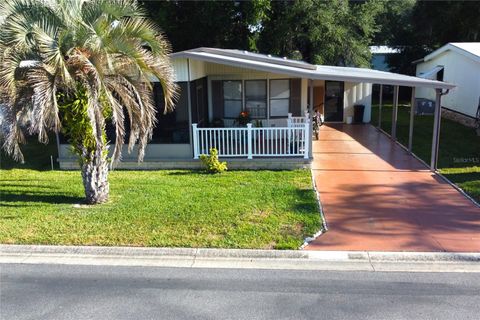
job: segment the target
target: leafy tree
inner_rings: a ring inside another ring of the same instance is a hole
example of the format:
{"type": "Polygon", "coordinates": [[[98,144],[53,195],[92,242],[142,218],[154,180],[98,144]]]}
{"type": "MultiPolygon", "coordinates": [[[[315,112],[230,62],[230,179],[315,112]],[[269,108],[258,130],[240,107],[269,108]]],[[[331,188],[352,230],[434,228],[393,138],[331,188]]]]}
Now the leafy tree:
{"type": "Polygon", "coordinates": [[[449,42],[461,42],[480,41],[480,5],[478,1],[395,1],[384,1],[384,11],[380,14],[379,25],[381,31],[375,36],[374,44],[387,44],[400,49],[400,53],[389,57],[389,62],[393,71],[408,74],[415,74],[415,65],[411,62],[424,56],[449,42]]]}
{"type": "Polygon", "coordinates": [[[304,0],[300,1],[280,1],[272,2],[269,17],[264,23],[258,45],[261,51],[270,52],[280,55],[294,57],[297,51],[302,59],[312,63],[348,66],[370,66],[370,53],[368,47],[377,29],[375,19],[382,7],[382,3],[378,1],[352,2],[345,0],[322,1],[318,0],[304,0]]]}
{"type": "Polygon", "coordinates": [[[180,51],[203,46],[252,50],[256,50],[256,39],[260,30],[261,24],[270,5],[269,0],[255,0],[251,1],[143,1],[153,19],[161,26],[171,41],[174,51],[180,51]]]}
{"type": "Polygon", "coordinates": [[[137,143],[139,162],[143,159],[145,148],[157,119],[150,82],[152,76],[158,78],[163,88],[166,108],[171,109],[177,92],[172,70],[168,57],[169,45],[156,26],[148,19],[136,0],[6,0],[0,4],[0,89],[6,112],[7,134],[3,146],[16,160],[24,161],[18,144],[25,141],[24,128],[30,133],[38,133],[39,140],[45,144],[48,140],[47,131],[58,131],[62,128],[79,157],[87,204],[104,203],[108,198],[109,188],[108,177],[109,161],[113,164],[120,160],[127,124],[129,128],[129,152],[137,143]],[[108,142],[106,138],[105,127],[107,121],[111,121],[115,129],[115,144],[112,156],[108,157],[108,142]]]}
{"type": "Polygon", "coordinates": [[[371,42],[375,45],[397,45],[398,38],[407,39],[410,35],[410,30],[412,27],[412,16],[414,8],[416,4],[416,0],[405,0],[399,1],[385,0],[381,2],[382,8],[378,15],[376,20],[378,27],[378,31],[371,42]]]}

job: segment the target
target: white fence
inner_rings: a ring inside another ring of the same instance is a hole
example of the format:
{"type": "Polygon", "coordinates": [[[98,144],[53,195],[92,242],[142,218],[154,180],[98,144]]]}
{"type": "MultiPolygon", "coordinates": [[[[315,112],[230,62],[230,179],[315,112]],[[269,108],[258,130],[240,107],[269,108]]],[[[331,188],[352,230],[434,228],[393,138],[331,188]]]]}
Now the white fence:
{"type": "Polygon", "coordinates": [[[296,116],[297,117],[292,116],[292,113],[288,113],[287,124],[288,127],[302,127],[308,120],[309,122],[309,114],[310,113],[306,112],[304,117],[300,117],[296,116]]]}
{"type": "Polygon", "coordinates": [[[201,154],[209,154],[210,148],[217,148],[220,157],[246,157],[251,160],[254,157],[303,157],[308,160],[311,135],[310,134],[310,122],[306,116],[302,123],[298,122],[288,127],[254,127],[249,123],[247,127],[233,128],[198,128],[196,124],[192,124],[193,128],[194,159],[198,159],[201,154]]]}
{"type": "MultiPolygon", "coordinates": [[[[305,123],[305,119],[309,117],[309,115],[306,111],[305,116],[292,116],[292,113],[289,113],[287,118],[281,118],[259,119],[255,119],[261,122],[263,127],[282,127],[289,126],[287,127],[296,126],[300,126],[305,123]]],[[[223,119],[224,127],[235,127],[237,123],[235,119],[223,119]]]]}

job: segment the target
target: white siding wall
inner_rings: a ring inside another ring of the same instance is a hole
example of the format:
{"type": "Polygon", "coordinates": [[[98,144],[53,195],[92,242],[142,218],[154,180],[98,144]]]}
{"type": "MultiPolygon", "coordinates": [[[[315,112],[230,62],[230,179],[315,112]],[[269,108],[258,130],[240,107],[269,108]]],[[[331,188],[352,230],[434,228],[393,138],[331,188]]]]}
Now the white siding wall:
{"type": "MultiPolygon", "coordinates": [[[[176,81],[179,82],[188,81],[188,63],[187,59],[181,58],[175,58],[177,59],[172,59],[172,63],[175,71],[176,81]]],[[[190,62],[190,80],[195,80],[206,76],[205,67],[206,62],[195,60],[190,59],[189,64],[190,62]]]]}
{"type": "MultiPolygon", "coordinates": [[[[145,161],[149,161],[165,159],[192,159],[192,150],[190,144],[156,144],[150,143],[146,146],[145,155],[145,161]]],[[[71,151],[71,146],[67,144],[61,144],[59,150],[59,158],[65,161],[71,161],[77,158],[71,151]]],[[[122,161],[127,162],[137,162],[137,147],[135,146],[130,155],[127,150],[127,146],[124,146],[122,150],[122,161]]],[[[113,152],[113,144],[110,147],[110,152],[113,152]]]]}
{"type": "Polygon", "coordinates": [[[175,80],[178,82],[188,81],[188,72],[187,59],[179,58],[175,59],[172,59],[172,63],[174,68],[175,74],[175,80]]]}
{"type": "MultiPolygon", "coordinates": [[[[429,61],[418,64],[416,74],[418,75],[431,69],[438,65],[444,66],[444,81],[451,83],[456,84],[457,88],[451,90],[449,94],[442,97],[442,106],[443,106],[470,116],[475,116],[480,96],[480,63],[479,63],[456,52],[451,51],[447,51],[442,54],[429,61]]],[[[435,100],[435,90],[426,88],[417,88],[416,93],[416,98],[425,98],[435,100]]]]}
{"type": "Polygon", "coordinates": [[[228,76],[232,79],[260,79],[291,78],[291,76],[271,73],[250,69],[236,67],[219,64],[211,63],[207,62],[205,65],[205,71],[208,75],[213,77],[218,76],[222,76],[222,79],[227,79],[223,76],[228,76]]]}
{"type": "Polygon", "coordinates": [[[365,105],[365,110],[364,115],[363,122],[370,122],[371,118],[372,91],[372,85],[369,83],[359,83],[345,82],[344,91],[344,121],[345,123],[348,116],[353,117],[354,113],[354,104],[360,104],[365,105]]]}
{"type": "Polygon", "coordinates": [[[206,76],[207,74],[205,68],[206,63],[202,61],[194,60],[190,60],[190,80],[194,80],[202,78],[206,76]]]}

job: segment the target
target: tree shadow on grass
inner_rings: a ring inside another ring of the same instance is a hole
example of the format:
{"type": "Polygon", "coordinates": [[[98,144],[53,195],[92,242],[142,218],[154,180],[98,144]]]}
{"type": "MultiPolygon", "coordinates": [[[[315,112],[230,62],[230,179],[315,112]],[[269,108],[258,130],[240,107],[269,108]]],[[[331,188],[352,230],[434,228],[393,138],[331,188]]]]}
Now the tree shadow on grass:
{"type": "Polygon", "coordinates": [[[175,176],[179,176],[196,175],[213,175],[203,170],[182,170],[180,171],[172,171],[167,173],[167,175],[175,176]]]}
{"type": "Polygon", "coordinates": [[[3,190],[0,194],[0,201],[3,202],[2,206],[9,207],[16,207],[27,206],[26,202],[27,203],[37,203],[60,204],[70,204],[81,203],[85,200],[83,197],[68,195],[70,194],[55,193],[51,193],[35,192],[31,191],[27,192],[15,191],[7,191],[3,190]]]}
{"type": "MultiPolygon", "coordinates": [[[[31,187],[32,186],[28,184],[10,183],[7,182],[14,181],[16,180],[0,180],[1,185],[2,183],[1,187],[16,188],[26,188],[30,189],[31,187]]],[[[35,188],[38,189],[51,189],[56,190],[60,189],[59,187],[46,185],[35,185],[35,188]]]]}
{"type": "Polygon", "coordinates": [[[296,201],[290,204],[290,208],[291,210],[301,214],[310,214],[313,212],[320,213],[320,209],[319,207],[313,190],[309,189],[295,189],[295,193],[294,197],[296,201]]]}
{"type": "Polygon", "coordinates": [[[457,183],[461,183],[473,181],[477,180],[480,181],[480,172],[466,172],[454,173],[442,172],[442,175],[449,179],[449,180],[454,182],[457,183]]]}

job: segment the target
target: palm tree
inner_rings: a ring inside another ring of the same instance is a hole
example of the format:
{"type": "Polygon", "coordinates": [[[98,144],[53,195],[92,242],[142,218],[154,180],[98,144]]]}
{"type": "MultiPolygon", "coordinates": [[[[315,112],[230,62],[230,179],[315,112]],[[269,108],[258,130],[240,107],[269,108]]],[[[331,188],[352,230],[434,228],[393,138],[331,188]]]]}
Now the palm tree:
{"type": "Polygon", "coordinates": [[[134,145],[138,145],[138,160],[143,161],[146,144],[151,138],[156,121],[156,111],[153,99],[151,81],[156,78],[162,86],[166,112],[173,108],[177,93],[173,70],[168,57],[170,45],[157,27],[148,18],[136,0],[3,0],[0,6],[0,90],[4,111],[4,120],[8,125],[3,147],[16,161],[24,161],[18,143],[25,143],[24,128],[30,134],[38,134],[39,142],[48,143],[48,131],[58,132],[63,131],[79,157],[87,204],[104,203],[108,198],[109,189],[108,176],[109,165],[113,165],[120,161],[128,123],[129,131],[128,152],[132,151],[134,145]],[[105,127],[107,121],[111,121],[115,130],[114,151],[109,155],[105,127]]]}

